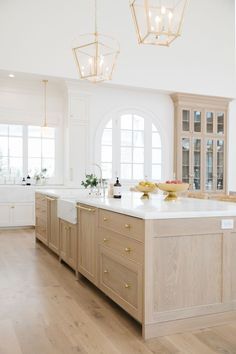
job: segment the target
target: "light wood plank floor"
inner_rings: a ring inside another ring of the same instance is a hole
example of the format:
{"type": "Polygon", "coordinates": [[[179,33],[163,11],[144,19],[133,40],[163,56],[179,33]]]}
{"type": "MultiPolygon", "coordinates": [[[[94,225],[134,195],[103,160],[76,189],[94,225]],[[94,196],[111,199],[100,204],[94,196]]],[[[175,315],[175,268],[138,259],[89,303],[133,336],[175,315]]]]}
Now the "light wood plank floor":
{"type": "Polygon", "coordinates": [[[141,337],[141,327],[124,312],[84,278],[78,282],[70,269],[60,264],[55,256],[49,252],[39,243],[35,244],[33,230],[0,230],[0,354],[71,354],[75,353],[104,354],[178,354],[182,353],[189,354],[236,354],[236,322],[226,325],[196,332],[173,335],[144,342],[141,337]]]}

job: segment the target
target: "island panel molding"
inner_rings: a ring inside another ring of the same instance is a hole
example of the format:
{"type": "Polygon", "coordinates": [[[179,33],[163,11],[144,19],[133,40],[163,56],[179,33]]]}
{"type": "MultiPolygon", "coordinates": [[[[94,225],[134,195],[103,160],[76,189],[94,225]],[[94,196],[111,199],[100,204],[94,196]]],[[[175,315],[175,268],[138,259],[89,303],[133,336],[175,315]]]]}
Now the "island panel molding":
{"type": "Polygon", "coordinates": [[[208,193],[221,194],[227,192],[227,135],[228,113],[228,107],[231,99],[227,98],[178,93],[171,96],[175,107],[175,135],[174,170],[176,177],[190,184],[190,190],[201,193],[208,193]]]}

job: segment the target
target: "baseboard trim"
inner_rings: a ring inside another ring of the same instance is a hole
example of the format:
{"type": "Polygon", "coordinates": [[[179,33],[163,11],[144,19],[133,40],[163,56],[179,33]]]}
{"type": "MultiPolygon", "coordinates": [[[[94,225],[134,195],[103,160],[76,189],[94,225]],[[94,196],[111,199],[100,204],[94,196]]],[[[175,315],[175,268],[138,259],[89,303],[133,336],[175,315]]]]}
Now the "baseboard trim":
{"type": "Polygon", "coordinates": [[[142,332],[144,340],[174,334],[196,330],[211,327],[215,327],[221,325],[223,325],[236,320],[236,310],[227,312],[196,317],[159,323],[154,323],[143,325],[142,332]]]}

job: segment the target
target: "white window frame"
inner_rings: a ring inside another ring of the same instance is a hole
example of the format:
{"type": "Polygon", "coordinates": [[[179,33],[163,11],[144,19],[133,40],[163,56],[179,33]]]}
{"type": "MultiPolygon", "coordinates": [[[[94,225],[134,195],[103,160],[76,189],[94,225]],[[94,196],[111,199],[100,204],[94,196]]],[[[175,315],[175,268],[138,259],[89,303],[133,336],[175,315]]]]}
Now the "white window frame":
{"type": "MultiPolygon", "coordinates": [[[[122,115],[136,115],[142,117],[144,120],[144,175],[150,180],[152,180],[152,124],[156,127],[158,133],[159,133],[161,141],[161,150],[162,154],[161,163],[161,181],[165,175],[164,169],[163,138],[161,130],[157,121],[155,118],[145,112],[135,109],[126,109],[124,110],[120,110],[108,115],[103,121],[97,133],[97,137],[95,146],[97,147],[95,154],[96,161],[99,161],[100,165],[102,163],[101,159],[101,155],[102,139],[103,132],[110,120],[112,120],[112,177],[113,181],[117,176],[120,176],[120,172],[121,164],[120,158],[121,144],[120,139],[121,133],[120,135],[121,128],[120,123],[122,115]]],[[[138,181],[134,179],[122,179],[122,183],[125,185],[132,185],[138,181]]]]}
{"type": "MultiPolygon", "coordinates": [[[[54,175],[48,179],[47,180],[47,184],[55,184],[59,185],[63,184],[63,174],[59,172],[63,171],[63,151],[62,146],[64,145],[60,143],[62,140],[62,133],[59,127],[51,126],[50,127],[55,129],[55,139],[54,137],[55,145],[55,153],[54,157],[55,163],[54,175]]],[[[18,123],[8,122],[0,122],[0,125],[18,125],[22,127],[23,132],[21,138],[22,136],[23,144],[22,150],[23,156],[22,155],[23,163],[23,176],[21,177],[27,177],[28,173],[28,137],[29,139],[28,132],[28,126],[35,126],[39,127],[39,125],[33,124],[18,123]]],[[[6,135],[7,138],[11,137],[11,135],[6,135]]],[[[41,164],[42,162],[42,155],[41,157],[41,164]]],[[[43,139],[42,137],[38,139],[43,139]]],[[[9,154],[8,157],[9,159],[9,154]]]]}

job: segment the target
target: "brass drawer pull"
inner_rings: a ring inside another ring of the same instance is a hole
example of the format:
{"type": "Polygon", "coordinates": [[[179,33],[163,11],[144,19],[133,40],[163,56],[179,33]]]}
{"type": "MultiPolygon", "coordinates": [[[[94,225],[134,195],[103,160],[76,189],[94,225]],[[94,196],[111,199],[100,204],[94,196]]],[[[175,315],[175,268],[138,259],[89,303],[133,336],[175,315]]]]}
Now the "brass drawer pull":
{"type": "Polygon", "coordinates": [[[130,253],[131,252],[131,248],[127,247],[125,248],[125,252],[130,253]]]}
{"type": "Polygon", "coordinates": [[[97,210],[95,209],[89,208],[78,205],[75,207],[78,208],[78,209],[90,212],[94,212],[97,210]]]}
{"type": "Polygon", "coordinates": [[[13,209],[16,207],[14,205],[10,207],[13,209]]]}
{"type": "Polygon", "coordinates": [[[131,226],[130,224],[125,224],[124,227],[128,229],[132,227],[131,226]]]}
{"type": "Polygon", "coordinates": [[[107,221],[108,219],[109,218],[105,217],[104,216],[103,221],[107,221]]]}
{"type": "Polygon", "coordinates": [[[108,270],[105,269],[104,272],[106,275],[108,272],[108,270]]]}
{"type": "Polygon", "coordinates": [[[107,238],[104,238],[103,241],[105,243],[109,241],[107,238]]]}
{"type": "Polygon", "coordinates": [[[126,283],[126,284],[123,286],[127,289],[131,288],[131,285],[126,283]]]}

